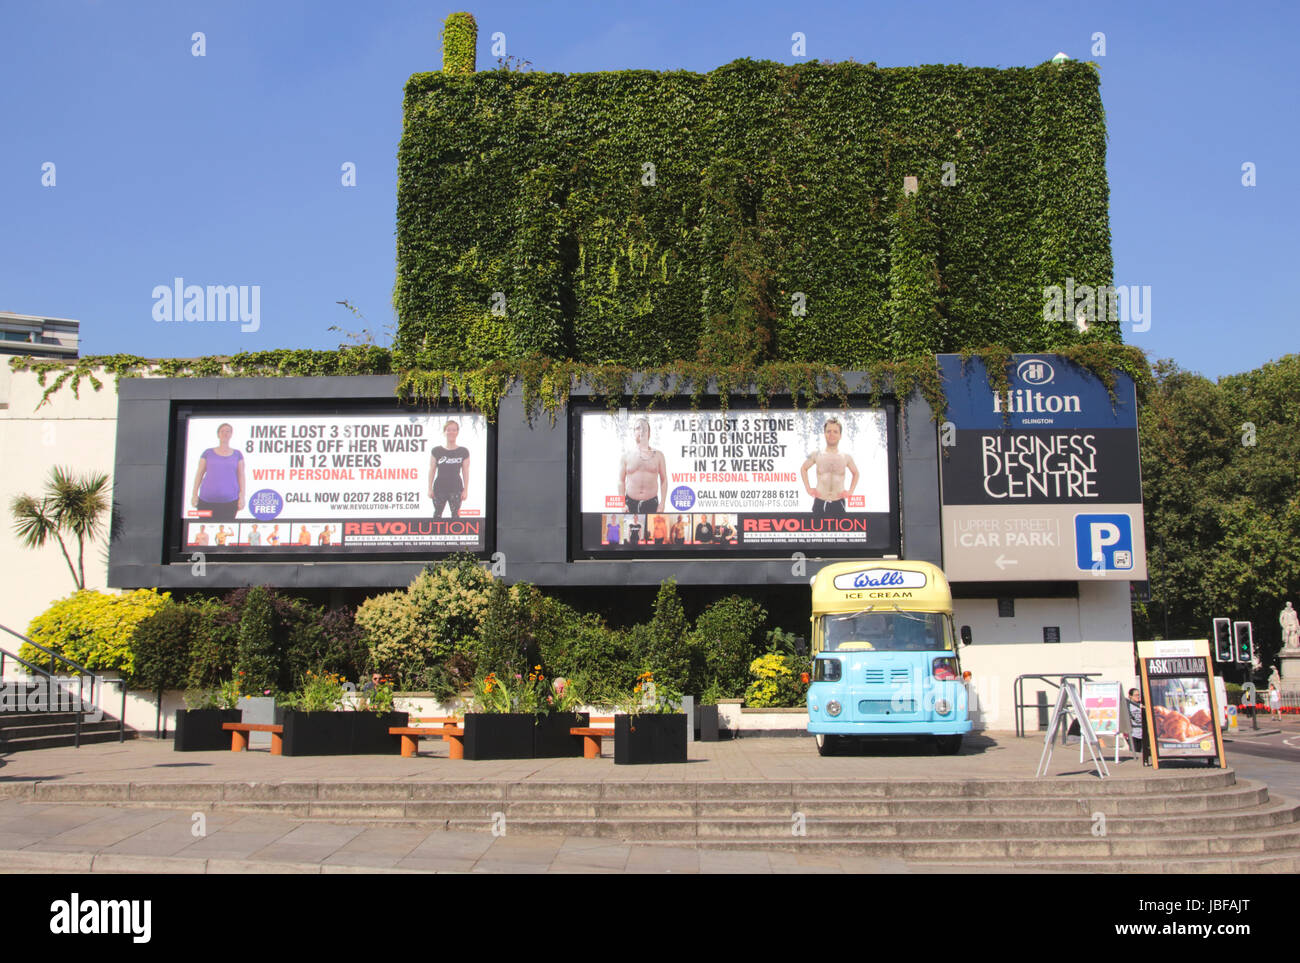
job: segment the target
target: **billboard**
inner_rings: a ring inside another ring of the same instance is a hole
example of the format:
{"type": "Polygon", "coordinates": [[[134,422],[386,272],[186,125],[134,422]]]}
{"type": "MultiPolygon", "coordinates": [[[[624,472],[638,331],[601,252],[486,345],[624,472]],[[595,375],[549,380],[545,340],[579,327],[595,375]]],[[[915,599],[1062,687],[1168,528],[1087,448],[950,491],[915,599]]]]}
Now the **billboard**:
{"type": "Polygon", "coordinates": [[[402,555],[420,557],[460,551],[486,552],[493,509],[489,501],[492,454],[487,423],[483,415],[465,413],[407,414],[374,411],[248,414],[197,409],[180,413],[177,426],[178,461],[173,467],[170,500],[174,520],[172,546],[179,557],[198,551],[235,558],[311,557],[318,561],[358,555],[402,555]]]}
{"type": "Polygon", "coordinates": [[[942,354],[939,359],[948,406],[940,437],[944,567],[950,579],[960,581],[1080,580],[1086,578],[1137,581],[1147,578],[1141,494],[1135,386],[1129,377],[1117,372],[1113,396],[1099,377],[1056,355],[1014,355],[1006,390],[994,392],[981,359],[942,354]]]}
{"type": "Polygon", "coordinates": [[[840,409],[688,410],[645,412],[587,410],[575,412],[576,509],[573,554],[584,557],[663,557],[717,554],[780,557],[798,551],[818,555],[881,556],[900,552],[894,408],[887,406],[840,409]]]}

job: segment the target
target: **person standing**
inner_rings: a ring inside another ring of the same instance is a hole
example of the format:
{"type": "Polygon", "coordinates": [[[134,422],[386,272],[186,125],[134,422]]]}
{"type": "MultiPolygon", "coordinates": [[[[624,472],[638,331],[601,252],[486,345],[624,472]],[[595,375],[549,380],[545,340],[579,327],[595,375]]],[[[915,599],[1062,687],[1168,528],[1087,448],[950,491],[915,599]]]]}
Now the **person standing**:
{"type": "Polygon", "coordinates": [[[1281,714],[1280,691],[1275,683],[1270,683],[1268,693],[1269,706],[1271,719],[1276,720],[1281,720],[1282,714],[1281,714]]]}
{"type": "Polygon", "coordinates": [[[1130,735],[1135,753],[1143,757],[1145,764],[1146,756],[1144,749],[1144,717],[1139,688],[1131,688],[1128,692],[1127,710],[1129,714],[1130,730],[1130,735]]]}
{"type": "Polygon", "coordinates": [[[243,454],[229,444],[234,429],[228,422],[218,426],[218,446],[206,449],[200,457],[196,471],[191,500],[192,507],[210,513],[207,517],[216,522],[234,521],[237,513],[245,505],[245,479],[243,454]]]}
{"type": "Polygon", "coordinates": [[[470,454],[468,449],[458,444],[459,423],[449,419],[444,428],[445,445],[435,447],[431,453],[430,476],[428,491],[434,505],[434,519],[440,518],[445,508],[450,507],[450,518],[459,518],[460,507],[468,498],[470,454]]]}

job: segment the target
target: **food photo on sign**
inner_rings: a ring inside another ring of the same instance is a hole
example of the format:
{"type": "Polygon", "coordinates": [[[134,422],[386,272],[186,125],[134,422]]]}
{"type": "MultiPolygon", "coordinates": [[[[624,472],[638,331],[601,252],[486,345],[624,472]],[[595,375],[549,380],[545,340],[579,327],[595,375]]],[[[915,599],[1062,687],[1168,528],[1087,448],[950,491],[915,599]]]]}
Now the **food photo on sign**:
{"type": "Polygon", "coordinates": [[[182,545],[247,556],[267,552],[301,554],[352,552],[484,551],[487,535],[489,442],[485,417],[466,413],[398,414],[393,413],[224,415],[188,412],[181,415],[182,462],[176,469],[182,545]]]}
{"type": "Polygon", "coordinates": [[[1209,667],[1210,661],[1208,640],[1171,641],[1138,641],[1138,651],[1145,707],[1146,727],[1154,765],[1158,767],[1162,762],[1180,760],[1203,760],[1225,766],[1222,739],[1209,667]]]}
{"type": "Polygon", "coordinates": [[[837,549],[856,554],[880,554],[897,551],[897,500],[892,407],[816,410],[759,410],[641,412],[586,411],[578,415],[581,549],[588,551],[615,546],[651,554],[684,550],[782,554],[802,546],[837,549]],[[639,518],[633,538],[622,523],[615,539],[615,516],[639,518]]]}

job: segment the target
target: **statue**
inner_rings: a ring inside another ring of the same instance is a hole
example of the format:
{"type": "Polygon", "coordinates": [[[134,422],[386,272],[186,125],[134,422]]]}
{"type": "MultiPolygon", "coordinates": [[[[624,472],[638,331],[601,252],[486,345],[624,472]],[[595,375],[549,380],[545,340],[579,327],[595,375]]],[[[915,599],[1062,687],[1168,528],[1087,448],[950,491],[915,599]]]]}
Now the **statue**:
{"type": "Polygon", "coordinates": [[[1285,604],[1285,608],[1280,614],[1279,621],[1282,628],[1282,632],[1285,649],[1294,651],[1300,648],[1300,618],[1289,600],[1285,604]]]}

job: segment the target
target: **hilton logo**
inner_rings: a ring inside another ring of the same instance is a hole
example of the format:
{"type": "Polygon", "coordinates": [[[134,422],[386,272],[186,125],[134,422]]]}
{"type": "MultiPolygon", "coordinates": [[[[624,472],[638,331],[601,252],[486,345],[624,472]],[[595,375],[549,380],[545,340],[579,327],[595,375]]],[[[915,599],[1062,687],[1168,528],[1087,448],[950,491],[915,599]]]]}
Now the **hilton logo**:
{"type": "Polygon", "coordinates": [[[1034,359],[1027,359],[1019,364],[1016,374],[1018,379],[1032,386],[1041,386],[1051,383],[1054,379],[1054,370],[1048,362],[1034,359]]]}

